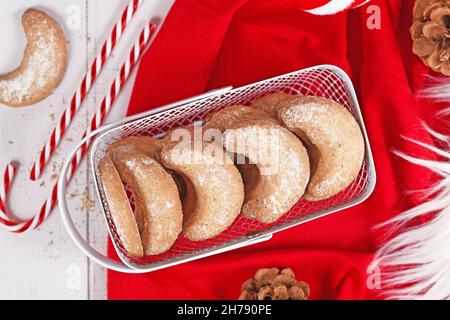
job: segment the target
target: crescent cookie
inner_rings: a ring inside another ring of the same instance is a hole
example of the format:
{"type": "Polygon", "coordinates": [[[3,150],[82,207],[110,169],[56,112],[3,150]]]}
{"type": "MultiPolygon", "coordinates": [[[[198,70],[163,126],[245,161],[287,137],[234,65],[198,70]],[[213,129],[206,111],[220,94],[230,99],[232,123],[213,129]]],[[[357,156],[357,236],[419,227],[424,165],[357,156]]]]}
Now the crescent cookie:
{"type": "Polygon", "coordinates": [[[182,219],[182,209],[177,187],[173,179],[159,163],[153,158],[147,155],[144,151],[153,148],[141,143],[139,147],[132,143],[140,140],[133,140],[138,139],[151,143],[151,138],[141,138],[128,139],[129,144],[124,143],[123,141],[111,146],[108,151],[108,155],[114,164],[123,182],[126,183],[132,192],[136,203],[136,220],[138,224],[145,255],[155,255],[160,254],[168,250],[176,240],[181,231],[182,219]]]}
{"type": "Polygon", "coordinates": [[[204,130],[211,128],[217,129],[223,132],[224,131],[231,126],[233,122],[237,120],[254,119],[271,119],[270,115],[266,112],[260,109],[255,108],[241,105],[233,105],[207,115],[206,119],[205,117],[206,122],[204,126],[204,130]]]}
{"type": "Polygon", "coordinates": [[[110,145],[109,150],[112,150],[124,152],[129,152],[133,150],[137,150],[145,154],[154,159],[158,160],[161,151],[161,147],[157,140],[152,137],[148,136],[130,136],[115,142],[110,145]]]}
{"type": "Polygon", "coordinates": [[[67,63],[67,47],[65,35],[60,25],[52,18],[44,12],[36,9],[27,9],[23,15],[22,20],[28,43],[24,52],[23,59],[20,66],[15,70],[0,76],[0,102],[9,106],[18,107],[30,105],[42,100],[50,95],[60,83],[65,72],[67,63]]]}
{"type": "MultiPolygon", "coordinates": [[[[161,141],[149,136],[131,136],[113,143],[110,147],[115,149],[119,148],[125,152],[133,149],[138,150],[142,152],[160,163],[160,154],[162,149],[162,145],[161,141]]],[[[167,168],[163,168],[169,173],[176,184],[179,192],[180,198],[183,199],[186,192],[186,188],[183,181],[182,177],[177,174],[174,171],[167,168]]]]}
{"type": "Polygon", "coordinates": [[[222,148],[213,143],[205,142],[200,138],[197,142],[193,135],[193,126],[172,131],[163,141],[163,149],[161,153],[161,158],[163,165],[175,171],[184,177],[187,192],[183,202],[183,232],[188,239],[195,241],[200,241],[215,237],[223,232],[232,224],[239,213],[244,199],[244,188],[241,176],[231,160],[222,148]],[[177,137],[183,137],[180,142],[177,137]]]}
{"type": "Polygon", "coordinates": [[[299,139],[287,129],[269,120],[246,120],[237,120],[224,132],[223,143],[226,150],[233,153],[243,155],[249,160],[251,164],[245,164],[240,166],[245,185],[245,199],[242,211],[243,216],[257,220],[263,223],[271,223],[276,221],[297,203],[304,194],[310,175],[310,167],[308,155],[305,148],[299,139]]]}
{"type": "Polygon", "coordinates": [[[282,108],[286,106],[286,103],[290,102],[291,100],[296,98],[296,96],[288,94],[281,92],[277,92],[272,94],[266,95],[252,102],[251,107],[259,109],[264,111],[269,114],[276,119],[278,115],[278,111],[282,108]]]}
{"type": "Polygon", "coordinates": [[[299,97],[290,101],[288,105],[279,111],[278,117],[284,125],[298,135],[307,146],[310,155],[312,175],[304,197],[312,202],[326,199],[342,191],[352,183],[357,176],[362,166],[365,149],[364,139],[360,128],[356,120],[345,107],[332,100],[316,97],[299,97]]]}
{"type": "Polygon", "coordinates": [[[125,189],[118,173],[115,167],[108,157],[106,157],[99,162],[99,171],[103,189],[106,196],[107,201],[114,224],[125,251],[130,256],[136,258],[141,258],[143,255],[143,249],[139,229],[132,209],[127,196],[125,189]]]}

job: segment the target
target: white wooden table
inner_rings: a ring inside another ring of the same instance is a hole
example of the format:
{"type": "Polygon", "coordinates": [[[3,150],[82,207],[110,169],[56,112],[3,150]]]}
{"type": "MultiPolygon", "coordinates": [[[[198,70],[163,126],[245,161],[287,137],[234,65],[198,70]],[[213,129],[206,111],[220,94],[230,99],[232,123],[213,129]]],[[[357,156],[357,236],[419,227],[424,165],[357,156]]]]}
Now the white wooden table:
{"type": "MultiPolygon", "coordinates": [[[[35,214],[50,191],[68,152],[80,138],[92,114],[106,93],[112,80],[144,23],[151,18],[164,19],[174,0],[145,0],[117,47],[66,136],[42,178],[36,182],[32,182],[27,178],[30,167],[80,82],[87,68],[128,1],[124,0],[19,0],[17,1],[0,1],[0,40],[1,45],[0,74],[8,72],[19,65],[26,42],[20,21],[22,13],[29,7],[42,8],[58,18],[63,25],[69,42],[70,54],[68,68],[62,83],[52,96],[33,106],[15,109],[0,104],[0,171],[12,159],[22,164],[12,189],[9,206],[18,218],[28,218],[35,214]]],[[[65,232],[57,208],[50,217],[39,229],[23,235],[11,234],[0,228],[0,299],[104,299],[106,295],[106,271],[87,259],[76,247],[65,232]]],[[[95,196],[93,188],[88,182],[90,178],[85,161],[73,180],[69,193],[69,204],[78,228],[95,248],[104,252],[106,247],[107,233],[99,211],[92,200],[95,196]]],[[[109,117],[108,122],[122,118],[126,110],[134,81],[132,77],[116,103],[109,117]]]]}

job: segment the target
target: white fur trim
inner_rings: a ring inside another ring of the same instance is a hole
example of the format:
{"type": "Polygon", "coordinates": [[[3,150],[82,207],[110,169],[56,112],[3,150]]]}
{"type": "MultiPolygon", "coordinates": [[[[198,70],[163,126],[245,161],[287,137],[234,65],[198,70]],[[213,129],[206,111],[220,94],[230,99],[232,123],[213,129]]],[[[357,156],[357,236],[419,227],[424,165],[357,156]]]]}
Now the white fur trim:
{"type": "MultiPolygon", "coordinates": [[[[379,267],[382,272],[381,281],[382,290],[390,299],[450,299],[450,248],[449,244],[450,234],[450,136],[439,133],[426,126],[428,132],[443,143],[443,148],[428,145],[421,142],[407,139],[441,156],[443,160],[439,161],[415,158],[400,152],[395,153],[410,162],[429,169],[441,177],[440,181],[423,192],[424,196],[430,200],[404,212],[380,226],[391,226],[391,230],[398,233],[377,251],[369,270],[379,267]],[[415,227],[404,227],[411,221],[430,214],[434,214],[429,221],[415,227]]],[[[427,97],[450,102],[450,82],[448,78],[441,81],[438,86],[426,90],[423,95],[427,97]]],[[[450,115],[450,107],[441,112],[450,115]]]]}
{"type": "MultiPolygon", "coordinates": [[[[431,87],[423,91],[421,95],[427,98],[434,99],[440,101],[450,101],[450,82],[449,78],[432,78],[430,79],[436,83],[436,85],[435,86],[431,86],[431,87]]],[[[449,109],[445,109],[447,112],[450,108],[449,109]]]]}

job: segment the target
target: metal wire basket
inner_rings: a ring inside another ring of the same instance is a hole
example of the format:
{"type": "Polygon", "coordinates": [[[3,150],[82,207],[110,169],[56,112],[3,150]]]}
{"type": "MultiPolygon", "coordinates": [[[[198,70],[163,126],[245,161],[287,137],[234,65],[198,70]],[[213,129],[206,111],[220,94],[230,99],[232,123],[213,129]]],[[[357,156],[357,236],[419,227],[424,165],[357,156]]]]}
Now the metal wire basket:
{"type": "Polygon", "coordinates": [[[98,137],[93,144],[90,155],[90,164],[93,174],[98,195],[114,246],[123,264],[109,260],[86,246],[85,241],[75,235],[63,206],[62,213],[67,229],[81,249],[93,259],[108,268],[124,272],[148,272],[238,248],[270,239],[272,234],[300,224],[355,205],[367,199],[374,189],[376,178],[372,155],[364,124],[354,89],[349,77],[339,68],[327,64],[298,71],[234,89],[226,88],[160,108],[108,126],[95,133],[98,137]],[[149,256],[139,259],[130,258],[125,252],[114,225],[99,177],[98,164],[103,157],[110,144],[131,135],[143,135],[158,136],[163,135],[169,130],[203,120],[208,113],[235,104],[248,104],[261,96],[280,91],[291,94],[319,96],[331,99],[345,106],[360,124],[366,145],[365,159],[359,175],[348,188],[331,198],[317,202],[309,202],[302,199],[275,223],[265,224],[239,216],[229,228],[217,237],[203,241],[191,241],[181,235],[169,251],[157,256],[149,256]]]}

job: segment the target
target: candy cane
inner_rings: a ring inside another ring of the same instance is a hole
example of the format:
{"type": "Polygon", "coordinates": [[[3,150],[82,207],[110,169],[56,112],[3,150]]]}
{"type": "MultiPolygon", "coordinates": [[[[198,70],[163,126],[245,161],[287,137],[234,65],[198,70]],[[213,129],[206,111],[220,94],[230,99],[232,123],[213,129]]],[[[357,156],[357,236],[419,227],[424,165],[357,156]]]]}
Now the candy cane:
{"type": "MultiPolygon", "coordinates": [[[[148,42],[151,35],[155,31],[155,26],[149,22],[141,32],[139,39],[129,54],[128,60],[123,64],[118,73],[107,94],[96,111],[90,122],[88,129],[83,133],[82,140],[91,132],[99,128],[104,121],[122,88],[126,81],[129,77],[131,72],[142,53],[143,50],[148,42]]],[[[82,158],[86,151],[90,142],[90,140],[77,151],[71,166],[73,171],[74,164],[78,162],[82,158]]]]}
{"type": "Polygon", "coordinates": [[[86,75],[83,79],[80,86],[72,97],[70,105],[65,109],[59,120],[57,125],[53,130],[48,141],[42,149],[37,159],[33,165],[30,174],[30,179],[34,181],[40,177],[50,158],[52,156],[70,124],[93,84],[102,70],[105,63],[114,48],[137,11],[143,0],[131,0],[123,12],[119,21],[114,26],[109,36],[103,45],[101,50],[94,60],[86,75]]]}
{"type": "MultiPolygon", "coordinates": [[[[24,233],[32,230],[41,225],[50,214],[56,205],[57,201],[57,183],[53,186],[51,194],[43,204],[38,214],[26,221],[18,221],[10,212],[6,204],[6,199],[9,193],[11,185],[19,167],[15,163],[11,163],[5,168],[3,179],[3,183],[0,187],[0,225],[10,232],[19,233],[24,233]]],[[[137,63],[142,54],[144,49],[148,44],[151,36],[155,30],[155,26],[151,23],[147,23],[140,34],[138,41],[136,42],[113,82],[108,93],[92,118],[88,129],[83,136],[84,138],[92,130],[97,129],[105,119],[112,106],[137,63]]],[[[71,179],[85,155],[91,141],[87,141],[78,151],[76,155],[72,161],[70,169],[67,175],[67,180],[71,179]]]]}

